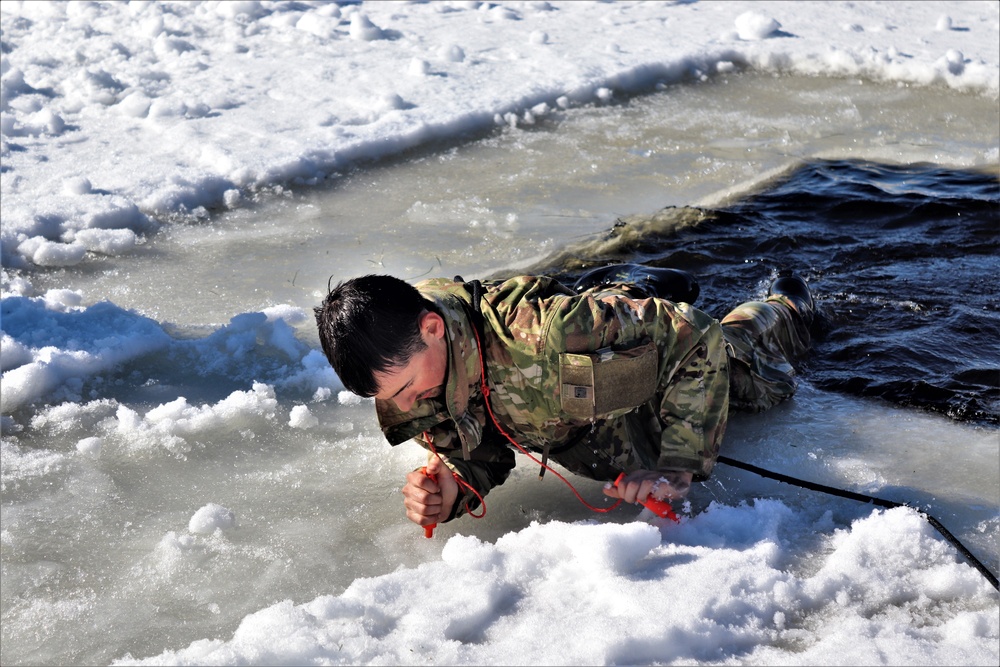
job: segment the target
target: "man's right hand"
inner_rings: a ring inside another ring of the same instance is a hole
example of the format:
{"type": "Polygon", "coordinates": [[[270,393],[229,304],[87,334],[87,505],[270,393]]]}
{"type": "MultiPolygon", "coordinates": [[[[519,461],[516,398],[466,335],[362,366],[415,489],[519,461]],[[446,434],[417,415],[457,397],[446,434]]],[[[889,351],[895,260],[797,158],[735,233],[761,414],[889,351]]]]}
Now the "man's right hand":
{"type": "Polygon", "coordinates": [[[418,525],[423,526],[444,522],[450,515],[458,494],[458,485],[450,469],[435,455],[431,455],[426,466],[427,474],[420,469],[408,473],[405,485],[402,489],[407,518],[418,525]],[[431,475],[438,481],[432,480],[431,475]]]}
{"type": "Polygon", "coordinates": [[[662,472],[643,470],[639,469],[627,474],[619,485],[609,483],[605,485],[603,491],[605,495],[621,499],[631,503],[643,502],[648,496],[658,500],[674,501],[683,499],[689,491],[693,478],[693,473],[678,471],[662,472]]]}

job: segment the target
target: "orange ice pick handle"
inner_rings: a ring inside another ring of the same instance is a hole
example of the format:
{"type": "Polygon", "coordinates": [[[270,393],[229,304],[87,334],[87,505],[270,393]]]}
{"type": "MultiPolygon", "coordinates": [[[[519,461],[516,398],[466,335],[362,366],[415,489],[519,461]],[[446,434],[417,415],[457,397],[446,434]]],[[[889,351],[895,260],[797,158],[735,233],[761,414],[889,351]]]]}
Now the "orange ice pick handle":
{"type": "MultiPolygon", "coordinates": [[[[432,523],[424,526],[424,534],[426,538],[433,538],[434,529],[436,528],[436,523],[432,523]]],[[[437,479],[436,475],[429,473],[426,466],[421,468],[421,472],[427,477],[436,483],[437,479]]]]}
{"type": "MultiPolygon", "coordinates": [[[[640,503],[654,513],[662,518],[668,518],[679,523],[679,519],[673,511],[671,506],[668,502],[656,499],[650,495],[640,503]]],[[[614,483],[616,489],[625,476],[625,473],[621,473],[614,483]]]]}

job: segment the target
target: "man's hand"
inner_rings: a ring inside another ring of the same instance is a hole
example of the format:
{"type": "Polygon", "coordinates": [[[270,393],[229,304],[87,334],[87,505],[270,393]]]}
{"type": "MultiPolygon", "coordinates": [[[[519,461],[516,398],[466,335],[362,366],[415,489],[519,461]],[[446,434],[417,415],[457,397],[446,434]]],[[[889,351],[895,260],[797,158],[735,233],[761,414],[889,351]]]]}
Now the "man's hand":
{"type": "Polygon", "coordinates": [[[428,475],[419,470],[408,473],[405,485],[402,489],[407,518],[417,524],[423,526],[444,522],[450,514],[458,494],[458,486],[450,469],[435,455],[431,455],[426,466],[428,475]],[[433,481],[429,475],[435,476],[437,482],[433,481]]]}
{"type": "Polygon", "coordinates": [[[678,500],[684,498],[688,493],[693,477],[693,472],[663,472],[643,470],[637,470],[628,474],[616,487],[609,483],[605,485],[603,491],[605,495],[615,498],[619,498],[630,503],[638,503],[650,496],[658,500],[678,500]]]}

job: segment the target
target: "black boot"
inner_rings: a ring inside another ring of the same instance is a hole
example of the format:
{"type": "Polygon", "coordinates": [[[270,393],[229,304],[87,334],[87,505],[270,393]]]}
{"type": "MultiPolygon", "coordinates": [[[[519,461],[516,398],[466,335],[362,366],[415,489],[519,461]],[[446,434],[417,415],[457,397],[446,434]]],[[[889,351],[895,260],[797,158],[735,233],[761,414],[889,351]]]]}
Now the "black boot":
{"type": "Polygon", "coordinates": [[[800,314],[808,326],[812,322],[815,306],[813,297],[806,281],[792,271],[786,269],[778,272],[778,276],[769,287],[768,296],[779,295],[787,297],[793,304],[796,310],[800,314]]]}
{"type": "Polygon", "coordinates": [[[577,292],[596,287],[615,284],[626,284],[634,286],[648,296],[653,296],[676,302],[693,304],[701,292],[697,281],[692,274],[678,269],[650,267],[638,264],[616,264],[592,269],[585,274],[573,285],[577,292]]]}

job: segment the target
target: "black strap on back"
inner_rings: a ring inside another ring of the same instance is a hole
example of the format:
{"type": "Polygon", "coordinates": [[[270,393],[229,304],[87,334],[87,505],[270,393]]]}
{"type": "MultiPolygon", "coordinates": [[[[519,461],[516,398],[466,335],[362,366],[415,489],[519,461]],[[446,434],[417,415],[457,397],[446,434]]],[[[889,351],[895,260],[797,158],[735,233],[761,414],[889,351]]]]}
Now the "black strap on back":
{"type": "Polygon", "coordinates": [[[455,276],[454,281],[462,283],[465,288],[470,294],[470,304],[472,308],[472,312],[468,314],[473,325],[482,338],[484,334],[484,322],[482,315],[481,301],[485,290],[480,280],[465,281],[461,276],[455,276]]]}
{"type": "Polygon", "coordinates": [[[471,304],[475,312],[481,315],[481,300],[484,290],[481,281],[477,280],[473,280],[464,283],[464,285],[471,295],[471,304]]]}

